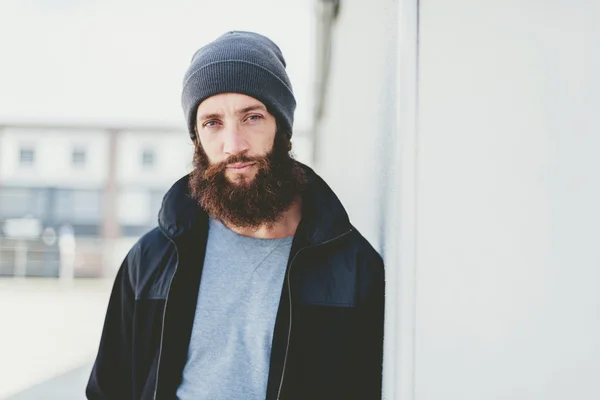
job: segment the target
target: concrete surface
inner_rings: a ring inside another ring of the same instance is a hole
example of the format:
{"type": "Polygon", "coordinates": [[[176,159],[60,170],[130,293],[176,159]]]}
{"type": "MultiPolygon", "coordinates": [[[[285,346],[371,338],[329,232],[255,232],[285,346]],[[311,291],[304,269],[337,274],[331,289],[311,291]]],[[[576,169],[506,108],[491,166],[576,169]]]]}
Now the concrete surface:
{"type": "Polygon", "coordinates": [[[85,387],[93,364],[87,364],[66,373],[34,386],[6,399],[8,400],[85,400],[85,387]]]}
{"type": "Polygon", "coordinates": [[[76,280],[72,282],[61,282],[56,279],[21,279],[6,278],[0,280],[0,399],[12,400],[37,399],[85,399],[83,388],[97,349],[112,283],[110,280],[76,280]]]}

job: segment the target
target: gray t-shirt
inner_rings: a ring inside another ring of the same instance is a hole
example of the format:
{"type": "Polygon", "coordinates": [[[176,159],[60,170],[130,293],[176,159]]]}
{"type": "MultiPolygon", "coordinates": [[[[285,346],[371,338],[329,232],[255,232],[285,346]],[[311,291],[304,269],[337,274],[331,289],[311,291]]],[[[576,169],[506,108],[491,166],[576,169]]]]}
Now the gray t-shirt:
{"type": "Polygon", "coordinates": [[[278,239],[257,239],[239,235],[225,227],[221,222],[211,219],[209,223],[209,234],[196,311],[187,358],[181,383],[177,391],[178,400],[265,400],[274,325],[293,237],[278,239]]]}

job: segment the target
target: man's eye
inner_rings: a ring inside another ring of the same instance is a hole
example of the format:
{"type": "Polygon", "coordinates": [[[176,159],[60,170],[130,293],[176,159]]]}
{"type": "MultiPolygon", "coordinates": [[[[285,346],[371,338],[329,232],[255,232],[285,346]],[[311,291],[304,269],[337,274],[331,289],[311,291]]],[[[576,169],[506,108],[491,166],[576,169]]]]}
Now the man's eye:
{"type": "Polygon", "coordinates": [[[205,122],[202,126],[205,127],[213,127],[217,125],[217,121],[209,121],[205,122]]]}
{"type": "Polygon", "coordinates": [[[258,120],[263,118],[263,116],[261,115],[255,114],[257,115],[251,115],[246,119],[251,120],[258,120]]]}

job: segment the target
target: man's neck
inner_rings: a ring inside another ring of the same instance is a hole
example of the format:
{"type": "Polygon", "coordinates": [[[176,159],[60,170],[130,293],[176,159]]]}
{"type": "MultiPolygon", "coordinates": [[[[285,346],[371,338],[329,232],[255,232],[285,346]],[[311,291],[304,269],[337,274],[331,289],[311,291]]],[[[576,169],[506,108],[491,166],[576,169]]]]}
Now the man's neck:
{"type": "Polygon", "coordinates": [[[294,235],[302,217],[301,213],[302,205],[301,197],[297,198],[288,210],[284,211],[281,218],[275,224],[264,224],[256,228],[251,228],[234,226],[226,221],[222,221],[224,225],[234,232],[240,235],[250,237],[264,239],[275,239],[289,237],[294,235]]]}

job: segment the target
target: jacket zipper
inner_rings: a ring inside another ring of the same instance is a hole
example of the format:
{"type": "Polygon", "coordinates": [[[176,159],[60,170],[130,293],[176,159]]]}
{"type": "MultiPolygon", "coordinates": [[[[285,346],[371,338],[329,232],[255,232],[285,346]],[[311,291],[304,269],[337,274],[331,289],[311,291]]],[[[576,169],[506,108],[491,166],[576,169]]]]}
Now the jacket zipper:
{"type": "Polygon", "coordinates": [[[299,254],[304,250],[308,248],[313,248],[322,246],[328,244],[337,240],[347,235],[352,232],[352,228],[346,232],[336,237],[321,243],[317,245],[311,246],[306,246],[298,250],[292,259],[289,269],[287,279],[288,294],[289,306],[289,323],[285,354],[284,359],[283,369],[278,392],[277,396],[277,400],[280,400],[281,393],[283,385],[284,377],[287,363],[289,347],[290,340],[291,336],[292,322],[292,299],[290,279],[294,262],[299,254]]]}
{"type": "Polygon", "coordinates": [[[169,236],[165,234],[166,237],[170,240],[174,247],[177,257],[177,261],[175,265],[175,269],[167,290],[166,298],[165,299],[165,303],[162,320],[161,335],[157,365],[156,380],[154,394],[153,398],[156,400],[157,398],[158,387],[159,379],[160,365],[162,353],[163,343],[165,324],[165,319],[167,308],[168,301],[172,283],[174,279],[178,269],[179,259],[179,253],[177,247],[175,243],[169,236]]]}
{"type": "MultiPolygon", "coordinates": [[[[287,279],[289,307],[289,324],[283,368],[277,398],[277,400],[280,400],[281,392],[283,385],[284,377],[287,364],[292,325],[292,300],[290,279],[293,265],[298,255],[305,249],[319,247],[330,243],[342,238],[352,232],[352,228],[346,232],[336,237],[314,246],[307,246],[298,250],[290,263],[287,279]]],[[[158,385],[159,381],[160,365],[162,354],[163,343],[165,324],[165,320],[170,290],[178,268],[179,260],[179,255],[176,244],[169,236],[165,235],[170,240],[174,247],[177,255],[177,260],[174,272],[168,287],[162,319],[161,336],[159,347],[155,388],[154,395],[154,400],[157,400],[158,385]]]]}

